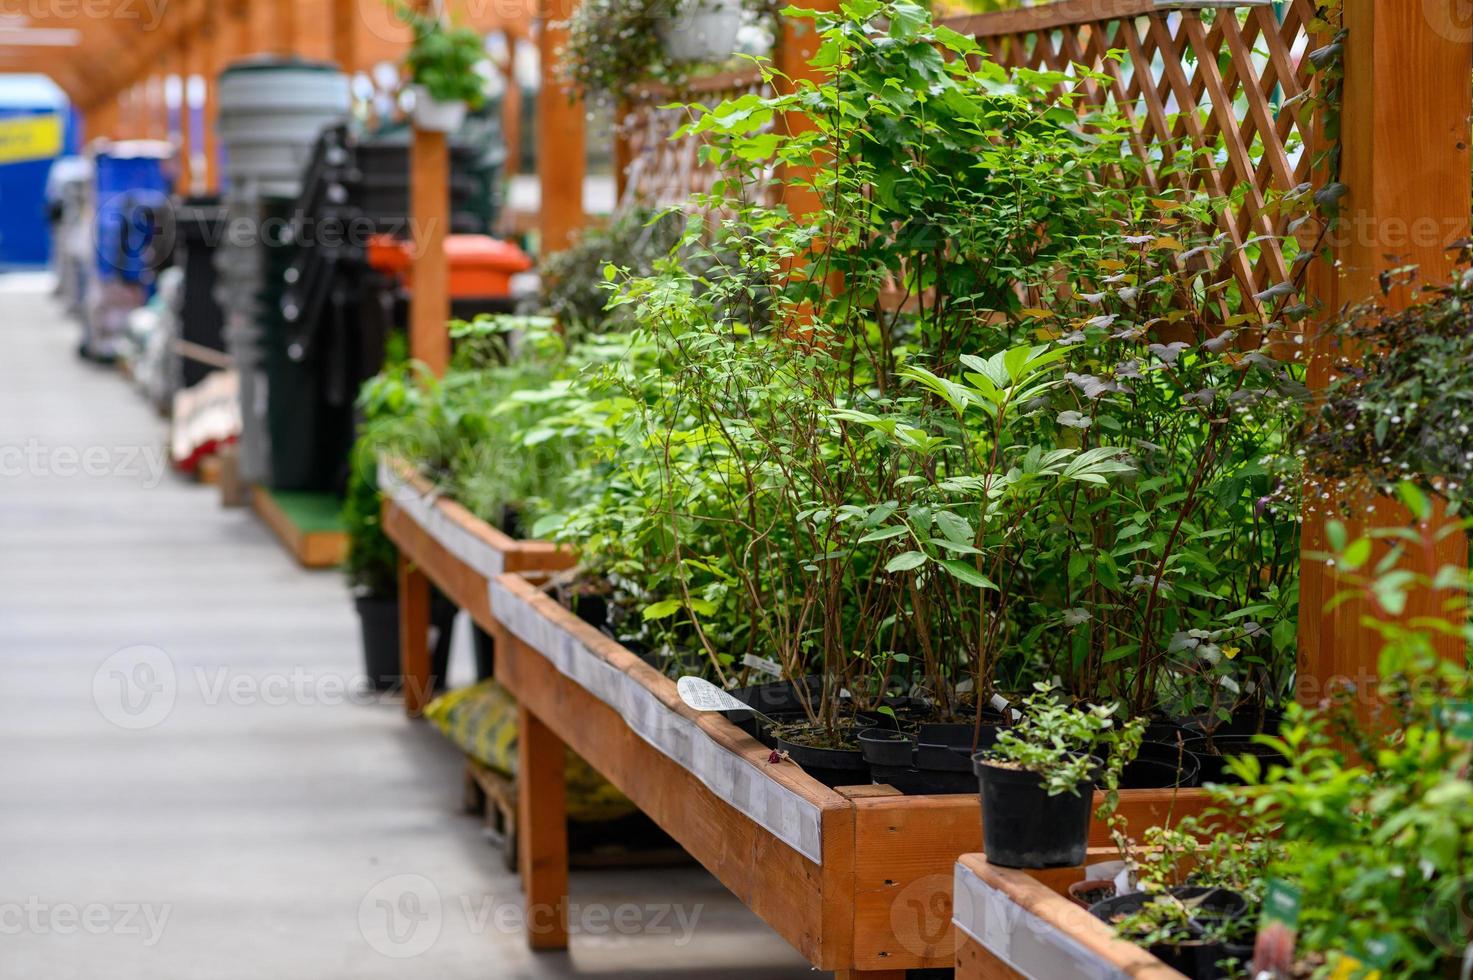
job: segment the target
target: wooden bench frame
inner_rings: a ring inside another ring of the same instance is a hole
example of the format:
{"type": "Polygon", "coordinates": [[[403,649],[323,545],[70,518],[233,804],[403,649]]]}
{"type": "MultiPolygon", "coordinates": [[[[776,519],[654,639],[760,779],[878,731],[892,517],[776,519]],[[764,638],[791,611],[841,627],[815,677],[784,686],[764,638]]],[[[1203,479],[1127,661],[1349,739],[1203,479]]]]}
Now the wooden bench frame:
{"type": "MultiPolygon", "coordinates": [[[[1027,871],[991,866],[982,854],[962,855],[955,867],[953,922],[957,939],[955,963],[956,980],[1026,980],[1030,977],[1075,976],[1124,980],[1187,980],[1182,975],[1140,947],[1116,936],[1113,930],[1067,897],[1068,885],[1084,880],[1084,868],[1027,871]]],[[[1114,850],[1091,853],[1094,859],[1109,859],[1114,850]]]]}
{"type": "Polygon", "coordinates": [[[575,560],[569,552],[550,543],[516,540],[479,519],[457,502],[440,496],[433,486],[408,464],[388,457],[379,462],[378,481],[385,498],[382,519],[383,531],[399,549],[399,591],[402,669],[405,713],[418,718],[429,699],[431,662],[428,640],[431,582],[489,633],[491,624],[487,580],[505,571],[531,575],[548,574],[571,567],[575,560]]]}
{"type": "MultiPolygon", "coordinates": [[[[385,503],[384,528],[401,550],[401,601],[410,600],[404,621],[419,626],[406,640],[425,633],[430,580],[494,637],[497,679],[517,698],[519,731],[518,842],[528,910],[529,942],[534,949],[565,949],[568,864],[563,766],[565,748],[572,748],[627,796],[812,964],[848,980],[900,980],[906,969],[951,967],[955,958],[950,904],[954,864],[962,854],[981,850],[980,809],[975,795],[903,796],[887,785],[828,789],[788,761],[769,765],[770,751],[720,715],[697,713],[682,703],[671,680],[563,608],[517,570],[545,572],[570,565],[569,555],[543,544],[528,552],[444,499],[433,505],[479,539],[502,547],[509,566],[501,576],[488,579],[416,520],[420,518],[391,497],[385,503]],[[751,770],[751,787],[785,796],[816,823],[816,853],[806,854],[785,836],[711,788],[709,780],[656,747],[610,705],[564,671],[528,638],[529,630],[493,612],[492,595],[504,606],[519,608],[574,664],[629,678],[654,703],[655,720],[699,733],[702,751],[751,770]]],[[[1207,804],[1201,791],[1125,791],[1122,807],[1132,826],[1142,827],[1199,811],[1207,804]]],[[[428,673],[428,652],[421,639],[419,653],[405,645],[406,684],[428,673]]],[[[1107,827],[1095,825],[1091,844],[1109,846],[1107,827]]]]}

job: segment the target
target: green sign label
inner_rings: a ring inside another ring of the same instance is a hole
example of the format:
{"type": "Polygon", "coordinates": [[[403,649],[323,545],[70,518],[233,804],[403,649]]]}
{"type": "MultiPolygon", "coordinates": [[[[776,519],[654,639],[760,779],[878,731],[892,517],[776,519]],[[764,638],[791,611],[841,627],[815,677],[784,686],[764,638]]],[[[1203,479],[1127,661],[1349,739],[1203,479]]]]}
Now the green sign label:
{"type": "Polygon", "coordinates": [[[1280,879],[1271,879],[1266,886],[1263,904],[1263,920],[1265,924],[1272,922],[1282,923],[1292,928],[1296,927],[1300,914],[1302,894],[1298,887],[1280,879]]]}

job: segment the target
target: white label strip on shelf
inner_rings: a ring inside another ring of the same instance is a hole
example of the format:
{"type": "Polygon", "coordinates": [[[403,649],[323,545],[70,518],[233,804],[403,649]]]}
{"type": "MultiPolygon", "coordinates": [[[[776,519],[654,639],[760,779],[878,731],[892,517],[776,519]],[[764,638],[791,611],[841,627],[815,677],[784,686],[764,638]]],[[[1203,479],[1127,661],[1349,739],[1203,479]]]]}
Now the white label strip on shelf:
{"type": "Polygon", "coordinates": [[[953,922],[956,928],[987,949],[1015,971],[1034,980],[1055,980],[1061,976],[1083,980],[1129,980],[1125,972],[1102,959],[1068,934],[1053,926],[1010,899],[1006,894],[990,886],[964,865],[955,866],[953,900],[953,922]]]}
{"type": "Polygon", "coordinates": [[[822,863],[821,810],[816,805],[762,773],[753,763],[716,742],[692,720],[670,709],[653,692],[591,651],[573,635],[538,613],[533,607],[494,580],[490,584],[492,615],[517,637],[548,659],[560,672],[616,711],[628,726],[652,746],[698,778],[712,792],[814,863],[822,863]]]}
{"type": "Polygon", "coordinates": [[[504,557],[501,552],[470,532],[435,505],[436,495],[423,495],[384,462],[379,462],[378,481],[381,492],[390,498],[436,541],[450,553],[488,579],[498,576],[504,571],[504,557]]]}

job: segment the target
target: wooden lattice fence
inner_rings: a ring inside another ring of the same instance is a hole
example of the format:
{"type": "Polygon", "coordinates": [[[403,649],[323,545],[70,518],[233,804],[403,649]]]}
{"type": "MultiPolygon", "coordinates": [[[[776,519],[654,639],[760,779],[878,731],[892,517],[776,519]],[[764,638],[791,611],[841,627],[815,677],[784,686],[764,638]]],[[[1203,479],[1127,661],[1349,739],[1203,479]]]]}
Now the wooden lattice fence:
{"type": "MultiPolygon", "coordinates": [[[[1151,187],[1174,185],[1191,192],[1205,192],[1222,203],[1216,221],[1227,239],[1223,274],[1236,278],[1246,302],[1270,287],[1296,278],[1284,240],[1295,218],[1306,213],[1313,158],[1306,149],[1311,106],[1306,98],[1311,76],[1309,27],[1316,15],[1314,0],[1284,2],[1160,2],[1156,0],[1068,0],[1044,6],[952,20],[949,26],[976,39],[996,63],[1009,67],[1071,72],[1081,65],[1108,80],[1081,79],[1079,111],[1104,108],[1117,112],[1130,123],[1131,149],[1142,164],[1143,178],[1151,187]],[[1183,154],[1190,154],[1190,165],[1176,165],[1183,154]]],[[[1318,230],[1312,222],[1305,236],[1318,230]]]]}
{"type": "MultiPolygon", "coordinates": [[[[1141,164],[1134,169],[1153,190],[1169,187],[1218,200],[1217,229],[1224,238],[1222,280],[1236,280],[1240,311],[1258,307],[1253,297],[1278,284],[1297,281],[1295,255],[1319,230],[1319,222],[1295,223],[1310,207],[1309,183],[1314,162],[1308,149],[1311,25],[1315,17],[1315,0],[1167,2],[1163,0],[1065,0],[1047,5],[950,19],[946,26],[975,38],[993,60],[1007,67],[1058,71],[1072,75],[1080,114],[1104,108],[1120,114],[1129,124],[1131,149],[1141,164]]],[[[699,160],[699,137],[669,138],[689,117],[687,109],[660,107],[673,100],[670,91],[652,87],[635,94],[626,104],[617,128],[622,166],[620,208],[678,206],[695,194],[709,190],[717,175],[699,160]]],[[[693,84],[686,97],[708,105],[762,88],[756,70],[713,77],[693,84]]]]}

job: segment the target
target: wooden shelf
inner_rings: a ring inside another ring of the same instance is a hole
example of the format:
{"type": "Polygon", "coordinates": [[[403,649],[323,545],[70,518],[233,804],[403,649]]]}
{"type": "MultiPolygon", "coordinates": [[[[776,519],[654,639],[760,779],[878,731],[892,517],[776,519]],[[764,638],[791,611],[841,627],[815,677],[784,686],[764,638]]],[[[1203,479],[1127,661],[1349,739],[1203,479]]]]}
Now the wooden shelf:
{"type": "MultiPolygon", "coordinates": [[[[909,969],[952,967],[954,960],[951,898],[954,864],[962,854],[981,850],[980,806],[976,795],[903,796],[887,786],[828,789],[791,763],[769,764],[770,750],[719,715],[698,713],[681,702],[673,681],[563,608],[531,582],[505,574],[492,583],[492,617],[497,647],[497,678],[517,697],[524,712],[544,725],[557,745],[544,751],[555,760],[564,744],[587,760],[818,968],[862,978],[909,969]]],[[[1202,810],[1208,802],[1201,790],[1124,790],[1120,807],[1131,827],[1137,829],[1202,810]]],[[[523,790],[521,824],[560,825],[560,809],[523,790]]],[[[1091,828],[1091,846],[1110,846],[1108,827],[1098,822],[1091,828]]],[[[566,881],[545,886],[537,901],[553,905],[566,881]]],[[[523,770],[552,762],[523,758],[523,770]]]]}
{"type": "Polygon", "coordinates": [[[347,558],[348,538],[338,517],[342,502],[331,494],[277,492],[257,485],[251,493],[252,508],[303,567],[314,569],[335,568],[347,558]]]}
{"type": "Polygon", "coordinates": [[[955,865],[953,922],[957,939],[955,966],[957,980],[1009,980],[1032,977],[1128,977],[1137,980],[1185,980],[1184,976],[1138,946],[1118,938],[1112,929],[1067,898],[1067,885],[1083,879],[1083,869],[1062,869],[1039,872],[993,867],[982,854],[966,854],[955,865]]]}
{"type": "Polygon", "coordinates": [[[491,632],[494,626],[489,603],[489,580],[507,571],[529,575],[546,574],[573,566],[573,555],[551,543],[516,540],[480,520],[455,501],[441,497],[427,480],[402,461],[387,459],[379,463],[378,482],[385,499],[381,526],[399,550],[401,563],[401,650],[406,712],[417,717],[427,699],[430,664],[425,629],[410,624],[410,617],[428,616],[427,587],[432,583],[483,630],[491,632]]]}

